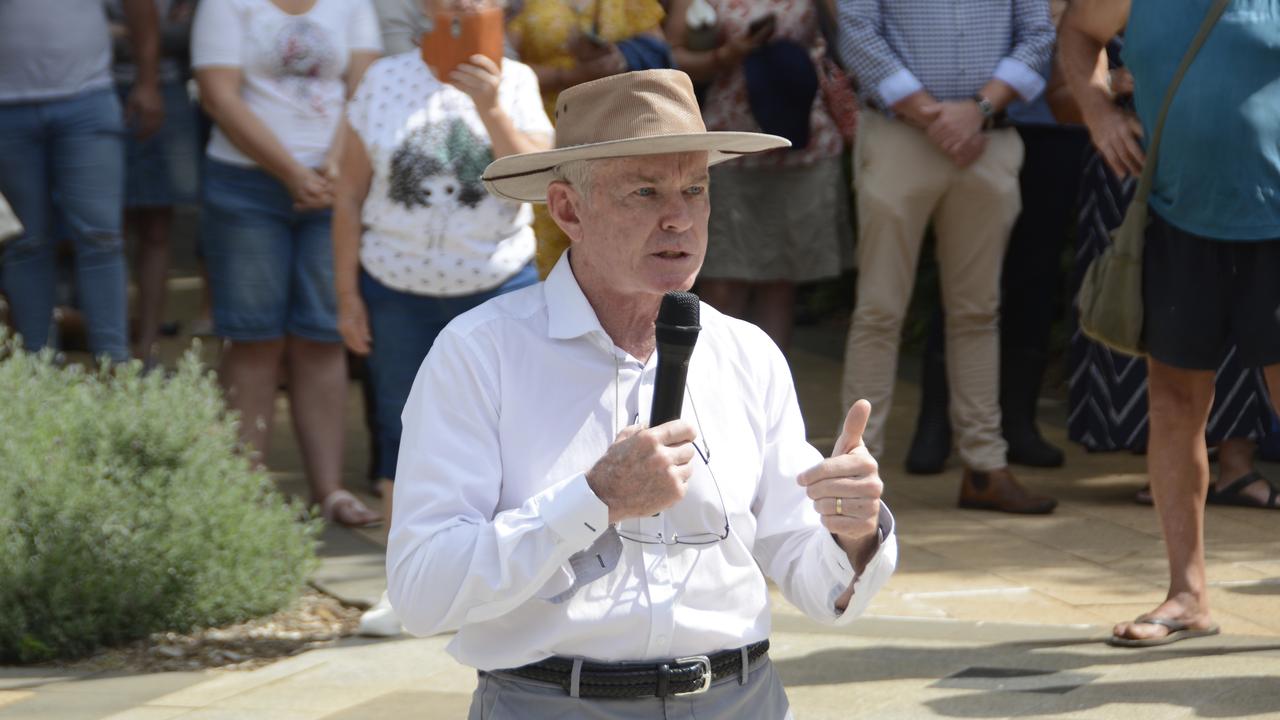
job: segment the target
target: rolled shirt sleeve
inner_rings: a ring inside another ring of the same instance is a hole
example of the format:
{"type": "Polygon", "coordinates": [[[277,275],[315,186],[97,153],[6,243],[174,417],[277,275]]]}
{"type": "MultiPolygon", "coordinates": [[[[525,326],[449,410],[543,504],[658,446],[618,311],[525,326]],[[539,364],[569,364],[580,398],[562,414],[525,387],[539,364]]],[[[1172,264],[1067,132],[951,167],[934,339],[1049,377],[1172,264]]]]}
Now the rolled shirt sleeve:
{"type": "Polygon", "coordinates": [[[1006,83],[1015,89],[1024,101],[1031,101],[1044,90],[1046,83],[1044,79],[1049,73],[1056,36],[1056,32],[1047,3],[1042,0],[1013,0],[1012,51],[999,62],[992,76],[1006,83]]]}
{"type": "Polygon", "coordinates": [[[837,11],[838,15],[840,56],[865,92],[874,92],[885,109],[924,87],[890,46],[884,35],[884,24],[879,0],[838,0],[837,11]]]}
{"type": "Polygon", "coordinates": [[[524,501],[520,506],[496,513],[502,481],[497,415],[498,381],[493,368],[459,334],[446,327],[420,370],[403,411],[403,436],[395,484],[394,509],[387,558],[388,596],[408,631],[422,635],[457,629],[464,623],[482,622],[512,611],[532,597],[555,594],[572,584],[568,560],[574,553],[588,546],[608,527],[608,507],[589,489],[584,473],[565,478],[524,501]]]}

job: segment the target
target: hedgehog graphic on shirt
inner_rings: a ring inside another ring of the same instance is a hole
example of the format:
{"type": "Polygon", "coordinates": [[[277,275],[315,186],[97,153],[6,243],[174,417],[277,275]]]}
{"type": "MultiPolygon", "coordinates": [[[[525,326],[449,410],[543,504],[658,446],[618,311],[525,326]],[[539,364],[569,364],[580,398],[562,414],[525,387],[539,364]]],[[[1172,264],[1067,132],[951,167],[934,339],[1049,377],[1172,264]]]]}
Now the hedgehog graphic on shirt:
{"type": "Polygon", "coordinates": [[[421,126],[408,133],[393,152],[390,161],[389,199],[407,209],[431,208],[430,221],[424,229],[430,249],[440,247],[452,216],[456,213],[474,211],[487,194],[480,179],[484,170],[493,159],[492,150],[486,139],[478,137],[464,121],[456,119],[444,126],[433,124],[421,126]]]}

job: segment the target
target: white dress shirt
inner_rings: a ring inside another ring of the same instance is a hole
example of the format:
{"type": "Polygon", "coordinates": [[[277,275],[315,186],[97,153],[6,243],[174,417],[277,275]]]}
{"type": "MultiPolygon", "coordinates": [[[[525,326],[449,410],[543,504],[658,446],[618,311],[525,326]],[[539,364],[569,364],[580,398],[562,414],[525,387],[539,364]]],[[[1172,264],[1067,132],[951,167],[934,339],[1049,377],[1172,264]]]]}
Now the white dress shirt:
{"type": "Polygon", "coordinates": [[[728,539],[701,546],[643,544],[624,539],[615,567],[577,589],[569,558],[591,546],[609,529],[607,508],[589,487],[584,475],[607,450],[621,428],[649,415],[658,353],[641,362],[613,345],[575,279],[565,254],[545,282],[494,299],[450,322],[423,363],[405,407],[387,562],[390,600],[409,631],[421,635],[458,630],[447,649],[460,662],[484,670],[518,667],[556,654],[605,661],[643,661],[710,653],[766,639],[771,631],[766,575],[809,617],[832,625],[852,622],[893,572],[898,557],[892,517],[882,505],[880,548],[858,578],[847,611],[837,612],[833,602],[856,580],[849,559],[824,526],[795,477],[824,458],[807,441],[789,368],[777,347],[760,329],[701,305],[702,330],[690,363],[683,417],[700,430],[696,443],[710,461],[697,458],[684,500],[658,516],[621,522],[621,533],[652,536],[723,531],[722,494],[731,527],[728,539]]]}

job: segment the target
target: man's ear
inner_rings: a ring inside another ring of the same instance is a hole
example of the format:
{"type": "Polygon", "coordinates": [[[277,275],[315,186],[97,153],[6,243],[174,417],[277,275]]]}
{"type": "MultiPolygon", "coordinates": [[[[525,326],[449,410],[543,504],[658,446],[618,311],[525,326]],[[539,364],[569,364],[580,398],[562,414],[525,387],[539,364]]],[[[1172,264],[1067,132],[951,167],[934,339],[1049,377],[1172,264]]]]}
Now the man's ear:
{"type": "Polygon", "coordinates": [[[584,204],[584,199],[577,189],[562,181],[554,181],[548,186],[547,195],[547,206],[549,214],[554,221],[566,235],[572,244],[576,244],[583,235],[582,221],[579,212],[584,204]]]}

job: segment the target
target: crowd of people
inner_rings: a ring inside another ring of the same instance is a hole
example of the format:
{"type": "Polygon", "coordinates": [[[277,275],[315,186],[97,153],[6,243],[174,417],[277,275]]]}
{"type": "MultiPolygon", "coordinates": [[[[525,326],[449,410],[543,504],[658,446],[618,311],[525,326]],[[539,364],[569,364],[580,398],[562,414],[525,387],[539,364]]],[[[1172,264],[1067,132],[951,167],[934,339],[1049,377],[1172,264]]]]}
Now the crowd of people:
{"type": "MultiPolygon", "coordinates": [[[[908,0],[445,0],[19,0],[0,5],[0,190],[23,229],[3,246],[0,276],[10,324],[31,351],[59,344],[54,314],[61,242],[72,247],[75,292],[93,355],[153,363],[163,315],[175,205],[199,204],[199,247],[215,335],[224,340],[218,373],[248,449],[265,459],[278,386],[285,386],[313,502],[330,521],[361,528],[390,519],[406,418],[422,362],[451,321],[485,302],[552,277],[572,244],[570,207],[485,190],[490,163],[564,147],[553,126],[586,109],[559,102],[565,89],[633,71],[676,67],[691,78],[707,131],[781,136],[791,147],[752,153],[709,169],[707,243],[695,290],[717,311],[758,325],[785,355],[791,343],[797,286],[858,270],[842,383],[843,401],[870,400],[864,445],[882,461],[904,325],[927,235],[934,237],[941,293],[923,351],[920,409],[905,465],[912,473],[941,473],[954,447],[962,465],[959,507],[1045,515],[1058,503],[1017,480],[1010,466],[1060,467],[1065,455],[1041,436],[1036,417],[1055,322],[1068,317],[1069,437],[1090,450],[1147,451],[1151,482],[1135,499],[1155,504],[1165,528],[1171,571],[1170,598],[1153,612],[1116,628],[1117,643],[1148,644],[1213,631],[1204,588],[1203,503],[1280,508],[1280,484],[1254,469],[1258,444],[1278,435],[1273,408],[1280,404],[1280,264],[1279,59],[1267,39],[1280,31],[1280,8],[1261,0],[1232,0],[1181,79],[1167,115],[1158,109],[1211,2],[1185,2],[1172,11],[1151,0],[986,0],[947,11],[908,0]],[[1145,254],[1146,360],[1120,354],[1080,333],[1071,309],[1085,268],[1107,248],[1145,170],[1150,173],[1152,223],[1145,254]],[[496,11],[504,15],[506,57],[473,56],[455,68],[431,67],[418,42],[439,18],[496,11]],[[379,513],[342,487],[346,390],[350,357],[361,357],[379,513]],[[836,63],[856,89],[860,107],[841,104],[825,70],[836,63]],[[126,232],[138,239],[132,334],[127,291],[126,232]],[[1165,132],[1159,161],[1143,152],[1159,125],[1165,132]],[[1217,448],[1218,478],[1209,481],[1209,447],[1217,448]],[[1063,253],[1070,247],[1075,268],[1063,278],[1063,253]]],[[[450,391],[505,381],[480,365],[452,368],[450,391]]],[[[556,165],[555,180],[580,189],[602,181],[580,162],[556,165]]],[[[370,633],[399,632],[397,616],[386,599],[367,618],[370,633]]],[[[643,372],[641,366],[614,365],[616,377],[643,372]]]]}

